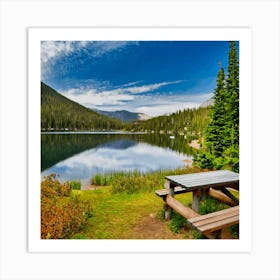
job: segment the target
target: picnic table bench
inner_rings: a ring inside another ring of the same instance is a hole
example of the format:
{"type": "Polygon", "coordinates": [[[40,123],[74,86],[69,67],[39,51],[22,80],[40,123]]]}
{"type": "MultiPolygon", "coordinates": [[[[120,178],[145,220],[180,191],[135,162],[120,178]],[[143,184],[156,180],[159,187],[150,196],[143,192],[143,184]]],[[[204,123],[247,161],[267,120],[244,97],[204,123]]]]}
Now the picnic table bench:
{"type": "Polygon", "coordinates": [[[216,171],[204,172],[170,176],[165,177],[165,188],[154,192],[165,201],[165,218],[170,220],[172,209],[173,209],[186,218],[189,224],[203,234],[212,237],[219,237],[222,229],[230,226],[239,223],[239,200],[230,192],[228,188],[239,190],[239,174],[226,170],[220,170],[216,171]],[[205,199],[207,196],[211,196],[231,206],[230,208],[205,215],[198,215],[201,200],[205,199]],[[187,192],[192,192],[193,196],[192,201],[192,208],[185,206],[173,197],[176,194],[186,193],[187,192]]]}

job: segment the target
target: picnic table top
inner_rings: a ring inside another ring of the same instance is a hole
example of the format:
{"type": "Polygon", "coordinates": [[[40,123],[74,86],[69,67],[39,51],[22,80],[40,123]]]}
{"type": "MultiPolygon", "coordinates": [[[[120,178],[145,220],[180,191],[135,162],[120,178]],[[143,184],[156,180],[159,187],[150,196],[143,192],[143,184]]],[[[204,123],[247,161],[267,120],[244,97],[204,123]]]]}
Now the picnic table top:
{"type": "Polygon", "coordinates": [[[212,187],[224,186],[227,184],[239,183],[239,174],[231,171],[225,170],[218,170],[216,171],[203,172],[178,175],[168,176],[164,177],[174,185],[178,186],[178,185],[189,190],[189,191],[194,190],[199,188],[212,187]]]}

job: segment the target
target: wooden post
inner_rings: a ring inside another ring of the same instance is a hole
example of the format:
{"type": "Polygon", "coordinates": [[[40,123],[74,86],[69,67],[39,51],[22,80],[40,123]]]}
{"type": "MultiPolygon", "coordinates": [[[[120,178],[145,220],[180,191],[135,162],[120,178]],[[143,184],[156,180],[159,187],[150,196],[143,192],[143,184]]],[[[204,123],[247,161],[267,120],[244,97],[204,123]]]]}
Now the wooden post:
{"type": "Polygon", "coordinates": [[[206,189],[198,189],[193,191],[192,205],[192,209],[197,212],[199,212],[199,207],[201,200],[205,199],[208,194],[209,189],[208,188],[206,189]]]}
{"type": "MultiPolygon", "coordinates": [[[[171,218],[172,212],[172,208],[166,203],[164,204],[165,218],[166,220],[170,220],[171,218]]],[[[164,187],[169,190],[169,193],[171,197],[174,197],[174,188],[175,186],[171,184],[169,180],[165,180],[165,182],[164,187]]]]}
{"type": "Polygon", "coordinates": [[[193,191],[192,205],[192,209],[197,212],[199,212],[199,206],[201,198],[201,191],[198,189],[193,191]]]}

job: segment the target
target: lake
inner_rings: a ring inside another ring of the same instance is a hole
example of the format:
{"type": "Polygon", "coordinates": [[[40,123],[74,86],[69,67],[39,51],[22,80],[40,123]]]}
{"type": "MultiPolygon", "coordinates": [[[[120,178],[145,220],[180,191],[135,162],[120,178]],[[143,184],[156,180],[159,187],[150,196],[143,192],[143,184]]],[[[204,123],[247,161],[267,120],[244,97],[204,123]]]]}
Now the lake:
{"type": "Polygon", "coordinates": [[[184,136],[177,136],[172,140],[168,135],[150,134],[136,134],[119,132],[117,133],[41,133],[41,177],[54,173],[59,175],[59,180],[62,182],[73,180],[81,181],[82,185],[89,184],[92,176],[98,173],[109,173],[117,171],[132,171],[137,170],[141,172],[148,172],[163,169],[173,169],[182,167],[189,164],[193,152],[188,144],[191,139],[185,139],[184,136]]]}

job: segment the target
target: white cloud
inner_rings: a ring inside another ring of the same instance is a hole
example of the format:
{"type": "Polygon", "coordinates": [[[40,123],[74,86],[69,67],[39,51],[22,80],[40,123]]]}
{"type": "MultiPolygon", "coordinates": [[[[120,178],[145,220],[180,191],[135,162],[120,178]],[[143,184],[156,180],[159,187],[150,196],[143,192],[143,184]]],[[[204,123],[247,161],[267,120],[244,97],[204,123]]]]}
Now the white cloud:
{"type": "Polygon", "coordinates": [[[143,80],[140,81],[132,82],[125,84],[121,86],[118,87],[129,87],[133,85],[138,84],[143,82],[143,80]]]}
{"type": "Polygon", "coordinates": [[[111,52],[115,50],[119,50],[124,48],[128,46],[129,45],[138,45],[138,42],[132,41],[94,41],[96,42],[92,42],[93,46],[92,54],[96,57],[99,57],[107,53],[111,52]]]}
{"type": "Polygon", "coordinates": [[[65,56],[73,52],[81,50],[81,49],[86,47],[89,43],[88,41],[42,41],[41,44],[41,62],[43,63],[47,63],[52,60],[54,60],[62,56],[65,56]]]}
{"type": "Polygon", "coordinates": [[[134,94],[138,94],[153,91],[163,86],[174,84],[182,82],[183,81],[174,81],[172,82],[165,82],[153,84],[140,86],[136,87],[132,87],[124,89],[124,90],[129,91],[127,92],[134,94]]]}
{"type": "Polygon", "coordinates": [[[62,91],[61,93],[68,98],[85,106],[90,107],[106,105],[124,105],[126,101],[130,101],[134,99],[134,97],[128,94],[118,93],[113,93],[105,91],[103,92],[97,92],[96,89],[91,89],[83,92],[82,93],[80,89],[71,89],[66,91],[62,91]]]}
{"type": "MultiPolygon", "coordinates": [[[[123,87],[111,90],[106,90],[98,92],[98,90],[94,88],[91,89],[79,88],[70,89],[65,91],[62,90],[61,93],[68,98],[85,106],[90,107],[110,105],[125,105],[128,101],[132,101],[139,98],[135,97],[135,95],[152,91],[159,88],[163,86],[178,83],[182,81],[173,81],[171,82],[164,82],[146,85],[135,87],[123,87]]],[[[129,84],[134,84],[134,82],[129,84]]]]}
{"type": "Polygon", "coordinates": [[[50,75],[55,64],[59,59],[64,57],[73,53],[77,53],[83,50],[86,52],[87,56],[91,56],[93,58],[100,57],[113,51],[120,50],[125,48],[130,45],[138,45],[138,42],[132,41],[41,41],[41,63],[42,79],[46,78],[50,75]]]}
{"type": "Polygon", "coordinates": [[[211,98],[213,95],[214,94],[210,93],[205,94],[195,94],[167,95],[169,96],[161,95],[157,95],[153,94],[146,96],[137,96],[133,101],[120,106],[115,106],[105,105],[98,109],[110,111],[121,110],[126,110],[134,112],[143,113],[153,117],[161,115],[169,114],[177,111],[186,109],[191,108],[197,108],[203,102],[211,98]]]}

